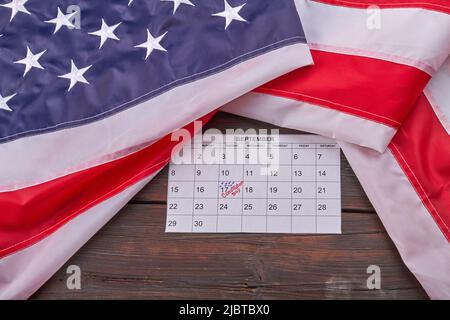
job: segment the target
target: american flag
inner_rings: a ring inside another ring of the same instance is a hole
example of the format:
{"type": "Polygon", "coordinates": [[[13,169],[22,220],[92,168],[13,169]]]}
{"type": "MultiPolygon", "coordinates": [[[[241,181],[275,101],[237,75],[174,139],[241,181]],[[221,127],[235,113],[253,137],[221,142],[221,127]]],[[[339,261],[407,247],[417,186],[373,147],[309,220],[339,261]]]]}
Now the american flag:
{"type": "Polygon", "coordinates": [[[450,5],[448,0],[325,0],[100,0],[96,1],[0,0],[0,298],[26,298],[36,290],[165,165],[175,144],[168,135],[177,128],[195,129],[191,122],[196,119],[209,120],[220,105],[226,111],[283,126],[337,138],[406,264],[432,298],[450,298],[450,191],[448,182],[450,178],[450,61],[450,5]]]}

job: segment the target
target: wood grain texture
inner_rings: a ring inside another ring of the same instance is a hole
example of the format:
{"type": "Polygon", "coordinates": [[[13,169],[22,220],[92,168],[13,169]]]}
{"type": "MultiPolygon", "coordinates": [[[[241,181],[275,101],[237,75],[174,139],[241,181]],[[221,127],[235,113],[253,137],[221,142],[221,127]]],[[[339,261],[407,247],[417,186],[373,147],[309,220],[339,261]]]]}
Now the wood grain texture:
{"type": "MultiPolygon", "coordinates": [[[[163,171],[145,188],[34,295],[34,299],[116,299],[324,299],[423,299],[427,296],[416,280],[406,268],[346,160],[342,155],[343,235],[214,234],[168,234],[164,232],[167,188],[167,169],[163,171]],[[68,290],[66,286],[66,267],[74,264],[80,266],[82,271],[82,289],[78,291],[68,290]],[[378,265],[381,269],[381,290],[368,290],[366,284],[367,276],[366,270],[369,265],[378,265]]],[[[207,127],[224,130],[228,128],[274,128],[267,124],[220,113],[207,127]]],[[[292,133],[296,131],[281,129],[281,133],[292,133]]]]}

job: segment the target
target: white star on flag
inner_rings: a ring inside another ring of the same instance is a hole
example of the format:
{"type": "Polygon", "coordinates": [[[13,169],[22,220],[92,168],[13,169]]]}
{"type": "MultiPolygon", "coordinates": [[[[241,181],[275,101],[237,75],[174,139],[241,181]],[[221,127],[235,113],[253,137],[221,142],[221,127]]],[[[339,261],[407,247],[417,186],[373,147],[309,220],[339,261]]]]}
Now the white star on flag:
{"type": "Polygon", "coordinates": [[[176,11],[181,4],[185,4],[193,6],[196,6],[189,0],[160,0],[162,1],[169,2],[167,1],[173,2],[173,14],[177,13],[176,12],[176,11]]]}
{"type": "Polygon", "coordinates": [[[243,22],[247,22],[247,20],[246,20],[239,15],[240,10],[246,5],[246,3],[242,4],[242,5],[234,7],[232,7],[228,4],[226,0],[224,0],[225,7],[224,11],[217,13],[211,15],[225,18],[225,30],[226,30],[233,20],[241,21],[243,22]]]}
{"type": "Polygon", "coordinates": [[[25,7],[25,5],[28,0],[10,0],[12,1],[6,4],[1,4],[0,6],[4,7],[9,8],[12,10],[11,13],[10,21],[12,21],[15,16],[18,12],[22,12],[27,14],[31,14],[30,13],[25,7]]]}
{"type": "Polygon", "coordinates": [[[108,26],[104,20],[103,18],[101,27],[102,28],[97,31],[88,34],[94,35],[100,37],[100,44],[99,49],[102,48],[103,44],[109,39],[120,40],[114,33],[115,30],[121,23],[112,26],[108,26]]]}
{"type": "Polygon", "coordinates": [[[4,97],[0,94],[0,109],[8,111],[13,111],[7,104],[7,102],[13,98],[16,94],[14,94],[10,96],[4,97]]]}
{"type": "Polygon", "coordinates": [[[33,54],[33,53],[29,48],[27,45],[27,52],[26,57],[20,60],[16,61],[14,61],[14,63],[19,64],[24,64],[25,66],[23,77],[33,68],[44,69],[38,61],[42,55],[47,51],[45,50],[37,54],[33,54]]]}
{"type": "Polygon", "coordinates": [[[164,38],[164,36],[168,33],[166,32],[162,35],[156,38],[153,37],[148,29],[147,30],[147,41],[143,43],[136,46],[134,47],[139,48],[144,48],[147,50],[145,59],[147,59],[152,52],[154,50],[158,50],[166,52],[168,51],[160,45],[160,41],[164,38]]]}
{"type": "Polygon", "coordinates": [[[70,85],[68,91],[69,91],[79,82],[87,84],[89,84],[89,82],[85,79],[84,74],[86,72],[93,66],[91,65],[81,69],[78,69],[76,65],[74,63],[72,59],[71,62],[71,72],[57,77],[62,78],[70,80],[70,85]]]}
{"type": "Polygon", "coordinates": [[[48,23],[52,23],[55,24],[55,29],[53,34],[55,34],[59,31],[62,26],[70,27],[71,28],[76,28],[70,20],[77,12],[74,12],[64,15],[58,6],[58,10],[57,17],[53,19],[44,22],[48,23]]]}

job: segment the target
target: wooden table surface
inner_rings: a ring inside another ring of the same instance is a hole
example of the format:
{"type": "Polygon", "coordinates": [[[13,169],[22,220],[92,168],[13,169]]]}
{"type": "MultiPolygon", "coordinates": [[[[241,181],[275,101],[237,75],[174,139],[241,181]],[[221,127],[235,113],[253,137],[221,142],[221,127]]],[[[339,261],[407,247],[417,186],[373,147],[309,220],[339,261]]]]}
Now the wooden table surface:
{"type": "MultiPolygon", "coordinates": [[[[167,167],[56,273],[32,298],[39,299],[210,299],[423,299],[427,296],[415,278],[406,268],[344,156],[342,154],[342,185],[343,235],[217,234],[168,234],[164,232],[167,194],[167,167]],[[81,290],[68,290],[66,284],[68,265],[77,265],[82,269],[81,290]],[[378,265],[381,269],[381,290],[368,290],[366,283],[368,276],[366,272],[369,265],[378,265]]],[[[206,127],[222,129],[277,128],[271,125],[219,112],[206,127]]],[[[292,130],[280,129],[280,133],[299,133],[292,130]]]]}

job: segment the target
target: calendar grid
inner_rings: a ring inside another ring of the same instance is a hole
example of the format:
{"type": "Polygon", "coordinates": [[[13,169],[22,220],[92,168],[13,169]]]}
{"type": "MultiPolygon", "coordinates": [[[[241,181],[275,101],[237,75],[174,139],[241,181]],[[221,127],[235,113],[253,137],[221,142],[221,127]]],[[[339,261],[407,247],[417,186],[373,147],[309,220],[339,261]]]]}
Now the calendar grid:
{"type": "MultiPolygon", "coordinates": [[[[281,182],[289,183],[292,181],[290,180],[278,180],[277,182],[283,183],[281,182]]],[[[178,180],[172,179],[171,182],[182,182],[187,180],[178,180]]],[[[302,180],[302,182],[316,182],[316,180],[302,180]]],[[[207,182],[211,180],[198,180],[197,178],[196,182],[207,182]]],[[[261,180],[246,180],[246,182],[258,182],[261,180]]],[[[339,181],[328,181],[330,182],[339,183],[339,181]]],[[[327,167],[329,167],[328,164],[327,167]]]]}
{"type": "MultiPolygon", "coordinates": [[[[241,207],[241,232],[243,232],[244,216],[244,202],[245,204],[244,199],[244,194],[243,196],[243,205],[241,207]]],[[[242,169],[242,177],[244,181],[245,169],[245,157],[243,162],[242,169]]],[[[244,186],[243,188],[245,188],[244,186]]]]}
{"type": "Polygon", "coordinates": [[[315,205],[315,230],[317,234],[317,225],[318,205],[317,196],[318,196],[317,175],[317,159],[318,161],[317,143],[315,146],[315,178],[316,176],[315,183],[315,190],[316,194],[315,205]]]}
{"type": "MultiPolygon", "coordinates": [[[[291,194],[290,201],[290,206],[291,218],[290,231],[292,234],[293,230],[293,219],[294,215],[292,195],[291,194]]],[[[290,161],[290,165],[292,169],[293,165],[293,146],[291,143],[290,148],[290,156],[291,154],[290,161]]],[[[293,183],[293,178],[292,171],[290,175],[291,189],[292,191],[293,183]]]]}
{"type": "Polygon", "coordinates": [[[193,179],[194,183],[193,192],[193,197],[192,202],[193,200],[192,207],[192,217],[191,230],[193,233],[194,228],[195,210],[195,202],[196,196],[195,198],[196,182],[196,161],[194,161],[193,179]]]}
{"type": "MultiPolygon", "coordinates": [[[[266,183],[267,181],[266,195],[266,217],[265,225],[266,233],[268,230],[268,213],[267,211],[269,210],[268,205],[269,207],[269,193],[268,195],[269,189],[269,172],[267,172],[266,179],[267,177],[266,183]]],[[[268,146],[266,150],[267,152],[269,151],[268,146]]]]}
{"type": "MultiPolygon", "coordinates": [[[[291,197],[277,197],[276,199],[285,200],[289,200],[293,198],[291,197]]],[[[297,199],[306,200],[314,200],[317,198],[313,197],[311,198],[299,198],[297,199]]],[[[213,196],[215,197],[202,197],[202,199],[217,199],[217,196],[213,196]]],[[[190,199],[193,197],[176,197],[176,199],[190,199]]],[[[339,200],[342,198],[334,198],[330,197],[325,199],[332,200],[339,200]]],[[[266,199],[266,197],[261,197],[263,198],[253,198],[256,199],[266,199]]],[[[326,182],[329,183],[336,183],[334,182],[326,182]]]]}
{"type": "Polygon", "coordinates": [[[217,184],[218,192],[216,193],[217,201],[217,207],[216,211],[217,215],[216,222],[216,227],[215,229],[217,233],[219,230],[219,208],[220,204],[219,201],[220,197],[219,193],[220,183],[220,162],[218,166],[217,179],[217,184]]]}
{"type": "Polygon", "coordinates": [[[340,187],[340,150],[335,141],[324,138],[320,141],[311,142],[306,136],[282,135],[276,151],[270,143],[250,143],[241,148],[237,145],[226,144],[222,147],[234,149],[235,153],[240,150],[238,159],[231,163],[223,149],[217,164],[206,164],[202,162],[205,156],[201,145],[195,145],[194,164],[172,164],[168,187],[167,232],[254,232],[277,233],[340,233],[341,218],[340,187]],[[274,168],[266,161],[274,156],[274,152],[279,152],[279,162],[274,168]],[[253,162],[256,153],[259,157],[262,153],[266,154],[264,161],[253,162]],[[261,174],[264,169],[266,174],[261,174]]]}
{"type": "MultiPolygon", "coordinates": [[[[267,216],[264,214],[252,214],[252,216],[265,217],[267,216]]],[[[333,214],[329,215],[326,216],[330,217],[340,217],[341,215],[336,214],[333,214]]],[[[243,215],[239,214],[229,214],[226,216],[233,216],[240,217],[243,215]]],[[[181,214],[170,214],[170,216],[185,216],[187,215],[181,214]]],[[[216,217],[217,215],[213,213],[214,214],[204,214],[204,216],[209,216],[216,217]]],[[[301,216],[310,217],[315,217],[315,215],[314,214],[310,215],[306,214],[301,216]]],[[[283,215],[289,217],[291,216],[289,215],[283,215]]]]}

